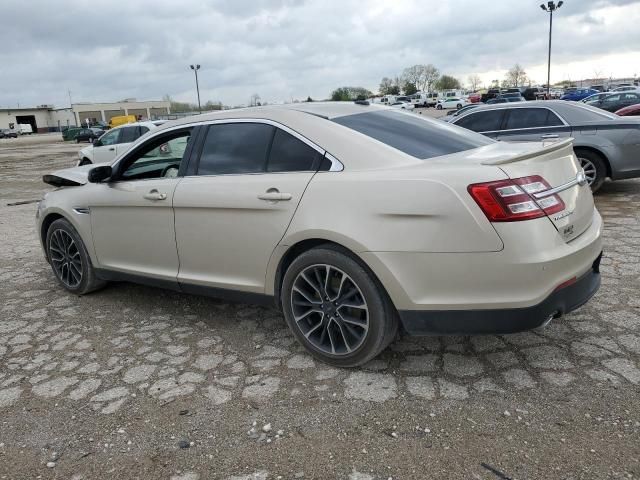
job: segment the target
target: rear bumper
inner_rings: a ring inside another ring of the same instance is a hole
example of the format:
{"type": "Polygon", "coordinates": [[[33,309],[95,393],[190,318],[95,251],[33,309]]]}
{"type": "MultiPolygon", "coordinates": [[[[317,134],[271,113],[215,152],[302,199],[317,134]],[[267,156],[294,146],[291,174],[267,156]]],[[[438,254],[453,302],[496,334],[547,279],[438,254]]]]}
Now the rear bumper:
{"type": "Polygon", "coordinates": [[[464,334],[496,334],[513,333],[533,329],[548,323],[553,318],[557,318],[578,308],[586,303],[597,291],[600,285],[600,279],[599,266],[602,252],[593,263],[591,268],[574,283],[563,288],[555,290],[543,301],[531,307],[478,310],[403,310],[399,311],[402,324],[406,332],[411,335],[464,334]]]}

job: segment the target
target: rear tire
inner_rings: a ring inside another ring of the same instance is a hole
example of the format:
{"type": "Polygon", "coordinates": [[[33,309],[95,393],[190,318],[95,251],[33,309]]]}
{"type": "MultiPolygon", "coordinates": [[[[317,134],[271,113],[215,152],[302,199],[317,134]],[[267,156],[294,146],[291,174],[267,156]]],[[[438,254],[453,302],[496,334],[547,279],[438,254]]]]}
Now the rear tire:
{"type": "Polygon", "coordinates": [[[457,104],[457,110],[459,110],[463,107],[462,106],[461,104],[457,104]]]}
{"type": "Polygon", "coordinates": [[[383,351],[396,336],[398,328],[398,317],[395,309],[383,288],[372,274],[343,249],[330,245],[325,245],[304,252],[291,263],[284,276],[281,292],[281,304],[286,321],[299,342],[318,360],[339,367],[354,367],[366,363],[383,351]]]}
{"type": "Polygon", "coordinates": [[[64,218],[53,221],[47,232],[45,244],[48,258],[57,281],[68,291],[79,295],[83,295],[106,286],[106,282],[97,278],[86,248],[80,236],[72,225],[64,218]]]}
{"type": "Polygon", "coordinates": [[[592,192],[595,193],[601,188],[607,176],[607,169],[605,161],[602,156],[594,152],[587,150],[576,149],[575,153],[581,166],[584,170],[590,185],[592,192]]]}

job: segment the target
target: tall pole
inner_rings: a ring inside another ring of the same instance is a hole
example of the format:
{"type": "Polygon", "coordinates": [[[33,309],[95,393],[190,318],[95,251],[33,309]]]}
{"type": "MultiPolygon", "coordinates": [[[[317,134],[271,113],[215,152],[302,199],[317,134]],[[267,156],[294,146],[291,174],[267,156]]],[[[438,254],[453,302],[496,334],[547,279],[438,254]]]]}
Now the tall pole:
{"type": "Polygon", "coordinates": [[[197,93],[198,105],[199,113],[202,113],[201,106],[199,91],[198,74],[198,69],[199,71],[201,65],[198,64],[194,65],[190,65],[190,69],[194,70],[195,76],[196,85],[197,93]]]}
{"type": "Polygon", "coordinates": [[[548,66],[547,89],[547,98],[550,99],[550,78],[551,56],[552,34],[553,12],[558,9],[562,6],[564,2],[560,0],[556,6],[555,1],[551,0],[546,4],[541,4],[540,7],[542,10],[549,13],[549,32],[548,55],[548,66]]]}
{"type": "Polygon", "coordinates": [[[547,93],[547,99],[550,99],[550,71],[551,55],[552,33],[553,10],[554,9],[550,9],[550,15],[549,32],[548,55],[548,70],[547,93]]]}

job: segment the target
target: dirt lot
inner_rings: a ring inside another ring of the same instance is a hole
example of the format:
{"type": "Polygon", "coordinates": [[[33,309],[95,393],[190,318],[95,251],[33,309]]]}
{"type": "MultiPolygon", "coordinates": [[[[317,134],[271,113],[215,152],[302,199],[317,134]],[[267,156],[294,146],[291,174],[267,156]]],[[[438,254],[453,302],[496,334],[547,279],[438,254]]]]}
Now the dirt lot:
{"type": "Polygon", "coordinates": [[[358,370],[337,370],[314,362],[295,342],[278,311],[246,305],[239,305],[122,283],[84,297],[71,296],[58,287],[44,258],[34,228],[35,204],[7,206],[16,201],[36,200],[49,188],[40,181],[42,173],[72,165],[79,146],[36,137],[30,141],[0,140],[0,459],[0,478],[123,479],[376,479],[571,479],[640,478],[640,180],[606,184],[596,201],[605,219],[605,251],[602,289],[588,305],[540,330],[512,336],[400,338],[377,360],[358,370]]]}

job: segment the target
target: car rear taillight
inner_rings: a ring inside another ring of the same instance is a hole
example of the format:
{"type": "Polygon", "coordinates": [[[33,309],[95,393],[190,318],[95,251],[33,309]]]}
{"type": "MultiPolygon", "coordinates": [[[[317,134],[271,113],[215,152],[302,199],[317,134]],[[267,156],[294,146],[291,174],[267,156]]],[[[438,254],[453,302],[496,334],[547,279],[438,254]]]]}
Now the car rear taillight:
{"type": "Polygon", "coordinates": [[[550,186],[541,176],[532,176],[482,183],[469,185],[468,190],[471,195],[491,222],[507,222],[534,219],[555,213],[565,209],[565,205],[562,199],[556,194],[535,199],[533,195],[550,189],[550,186]]]}

